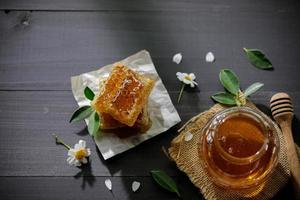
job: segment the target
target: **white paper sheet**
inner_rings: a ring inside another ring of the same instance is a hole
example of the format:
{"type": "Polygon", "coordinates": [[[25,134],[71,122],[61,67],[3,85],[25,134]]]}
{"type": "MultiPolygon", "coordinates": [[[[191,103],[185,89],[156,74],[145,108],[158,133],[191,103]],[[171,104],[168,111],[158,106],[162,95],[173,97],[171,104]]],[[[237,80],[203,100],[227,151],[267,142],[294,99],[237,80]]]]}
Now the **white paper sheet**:
{"type": "MultiPolygon", "coordinates": [[[[136,146],[144,141],[164,132],[181,121],[181,120],[172,102],[168,93],[159,76],[151,59],[150,54],[145,50],[143,50],[123,60],[118,62],[123,64],[138,72],[155,80],[155,85],[150,95],[148,102],[148,109],[152,123],[151,128],[145,133],[132,136],[122,139],[115,135],[111,129],[111,133],[98,134],[93,138],[97,146],[105,160],[125,151],[136,146]]],[[[84,93],[84,88],[87,86],[91,88],[96,94],[99,90],[99,85],[100,79],[107,79],[111,70],[114,64],[110,64],[103,67],[98,70],[71,77],[72,92],[79,106],[89,105],[90,101],[85,98],[84,93]]],[[[175,73],[173,78],[176,78],[175,73]]],[[[87,119],[85,123],[88,123],[87,119]]]]}

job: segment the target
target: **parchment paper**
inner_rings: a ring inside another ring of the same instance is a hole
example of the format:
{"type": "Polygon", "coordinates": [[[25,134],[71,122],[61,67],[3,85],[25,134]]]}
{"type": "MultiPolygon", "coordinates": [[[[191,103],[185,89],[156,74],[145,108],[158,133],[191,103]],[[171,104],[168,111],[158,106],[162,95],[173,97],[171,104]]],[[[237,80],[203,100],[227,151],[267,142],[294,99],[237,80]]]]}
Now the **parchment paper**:
{"type": "MultiPolygon", "coordinates": [[[[148,102],[148,109],[152,124],[151,128],[145,134],[139,134],[123,139],[120,138],[114,134],[112,129],[111,133],[106,132],[103,134],[99,133],[93,138],[102,155],[105,160],[136,146],[144,141],[164,132],[181,121],[181,120],[172,102],[168,93],[159,76],[151,59],[150,55],[147,51],[143,50],[131,56],[130,56],[123,60],[117,62],[123,64],[138,72],[155,80],[155,85],[150,95],[148,102]]],[[[71,77],[72,92],[79,106],[90,105],[90,101],[85,98],[83,90],[86,86],[90,87],[95,93],[98,93],[100,80],[107,78],[114,64],[110,64],[103,67],[98,70],[89,72],[76,76],[71,77]]],[[[86,119],[86,123],[88,124],[88,120],[86,119]]]]}

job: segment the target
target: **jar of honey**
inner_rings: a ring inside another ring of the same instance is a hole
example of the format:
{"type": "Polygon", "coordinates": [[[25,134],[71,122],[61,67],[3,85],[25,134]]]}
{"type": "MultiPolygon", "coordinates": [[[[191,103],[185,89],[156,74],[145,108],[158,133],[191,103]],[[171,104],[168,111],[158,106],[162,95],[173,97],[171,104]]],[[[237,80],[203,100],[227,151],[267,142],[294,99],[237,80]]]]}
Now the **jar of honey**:
{"type": "Polygon", "coordinates": [[[259,112],[247,107],[232,107],[224,110],[216,114],[206,125],[202,130],[202,134],[199,142],[199,155],[203,166],[206,170],[212,181],[218,186],[232,190],[245,190],[254,189],[262,186],[275,168],[278,161],[279,147],[279,139],[273,122],[259,112]]]}

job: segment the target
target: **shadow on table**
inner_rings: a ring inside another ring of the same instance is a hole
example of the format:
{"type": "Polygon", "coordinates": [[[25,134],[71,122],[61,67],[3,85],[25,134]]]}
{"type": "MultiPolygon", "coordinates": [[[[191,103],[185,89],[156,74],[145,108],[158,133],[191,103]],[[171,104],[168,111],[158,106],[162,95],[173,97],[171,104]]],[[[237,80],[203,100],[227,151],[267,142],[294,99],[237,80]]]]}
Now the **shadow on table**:
{"type": "Polygon", "coordinates": [[[199,199],[201,196],[198,191],[189,180],[186,175],[178,170],[174,162],[171,162],[163,152],[161,148],[163,146],[167,147],[172,139],[174,138],[174,134],[179,127],[179,124],[165,133],[163,133],[151,139],[146,141],[132,149],[131,149],[108,160],[104,160],[99,150],[97,148],[97,153],[103,165],[106,166],[112,176],[119,177],[122,179],[123,188],[126,190],[127,197],[123,199],[136,199],[145,198],[145,194],[149,194],[149,198],[154,197],[152,198],[160,197],[160,199],[176,199],[176,195],[165,190],[155,183],[150,176],[150,171],[156,169],[161,169],[174,178],[180,189],[182,196],[186,199],[199,199]],[[134,181],[138,181],[142,184],[140,188],[136,193],[131,190],[133,180],[134,181]]]}
{"type": "Polygon", "coordinates": [[[106,166],[112,176],[116,176],[123,175],[127,177],[132,176],[139,173],[149,172],[156,164],[168,166],[170,165],[168,159],[164,154],[161,149],[162,146],[166,146],[166,142],[167,143],[175,136],[170,132],[175,132],[179,125],[175,125],[174,127],[164,133],[158,135],[148,140],[143,142],[135,147],[113,157],[105,161],[103,157],[96,145],[96,151],[100,160],[104,166],[106,166]],[[158,163],[152,163],[154,157],[158,158],[154,160],[158,163]],[[157,159],[161,159],[160,162],[157,159]]]}
{"type": "Polygon", "coordinates": [[[89,135],[88,130],[86,125],[85,128],[81,130],[82,131],[75,133],[79,136],[84,136],[89,135]]]}
{"type": "Polygon", "coordinates": [[[271,118],[273,120],[272,114],[270,108],[269,107],[262,104],[255,104],[256,107],[261,111],[271,118]]]}
{"type": "Polygon", "coordinates": [[[292,123],[292,127],[293,137],[296,144],[300,147],[300,122],[297,116],[294,116],[292,123]]]}
{"type": "Polygon", "coordinates": [[[77,167],[81,170],[73,177],[77,180],[82,179],[82,181],[81,188],[84,190],[86,186],[87,185],[91,187],[93,187],[94,184],[96,180],[92,172],[91,163],[90,159],[88,163],[83,165],[79,167],[77,167]]]}
{"type": "Polygon", "coordinates": [[[275,200],[288,199],[295,199],[294,193],[293,190],[293,186],[291,180],[291,178],[288,183],[271,199],[275,200]]]}

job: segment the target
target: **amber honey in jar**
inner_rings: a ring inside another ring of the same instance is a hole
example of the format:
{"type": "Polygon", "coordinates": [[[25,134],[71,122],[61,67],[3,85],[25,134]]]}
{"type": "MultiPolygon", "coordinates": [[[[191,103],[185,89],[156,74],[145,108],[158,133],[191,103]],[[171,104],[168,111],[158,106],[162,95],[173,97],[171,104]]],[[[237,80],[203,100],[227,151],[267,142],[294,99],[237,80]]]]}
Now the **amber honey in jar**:
{"type": "Polygon", "coordinates": [[[279,145],[279,139],[273,122],[258,112],[250,108],[244,107],[232,107],[224,110],[216,114],[206,125],[201,136],[199,146],[199,155],[202,163],[212,181],[217,185],[227,189],[238,190],[256,188],[264,183],[276,166],[278,161],[279,145]]]}

